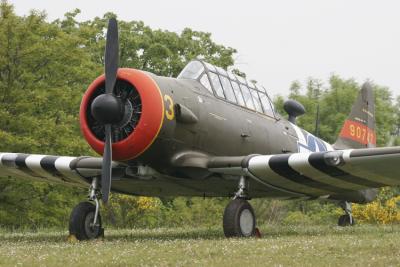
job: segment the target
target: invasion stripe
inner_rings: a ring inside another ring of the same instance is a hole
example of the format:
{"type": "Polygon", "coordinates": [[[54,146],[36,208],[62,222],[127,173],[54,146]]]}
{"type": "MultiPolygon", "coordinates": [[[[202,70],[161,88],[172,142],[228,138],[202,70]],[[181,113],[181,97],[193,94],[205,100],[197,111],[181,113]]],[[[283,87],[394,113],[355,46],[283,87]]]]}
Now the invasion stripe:
{"type": "Polygon", "coordinates": [[[283,155],[277,155],[270,158],[269,163],[270,168],[275,172],[280,175],[294,182],[302,184],[308,186],[328,191],[332,193],[345,192],[351,192],[348,190],[327,184],[314,180],[311,178],[303,175],[298,172],[291,167],[288,162],[290,155],[285,154],[283,155]]]}
{"type": "Polygon", "coordinates": [[[17,154],[11,153],[6,153],[5,155],[4,153],[1,159],[1,163],[6,167],[16,168],[15,162],[15,158],[17,157],[17,154]]]}
{"type": "Polygon", "coordinates": [[[28,168],[39,175],[39,176],[49,178],[53,177],[52,175],[44,170],[43,169],[40,165],[40,161],[45,157],[45,155],[41,155],[31,154],[26,158],[25,162],[28,168]]]}
{"type": "Polygon", "coordinates": [[[15,159],[15,164],[18,168],[18,169],[22,171],[30,176],[37,177],[39,177],[39,175],[37,174],[28,167],[26,163],[26,159],[30,156],[27,154],[17,154],[17,156],[15,159]]]}
{"type": "Polygon", "coordinates": [[[300,194],[311,196],[316,196],[329,194],[330,193],[322,189],[316,188],[301,184],[302,183],[295,182],[285,177],[278,174],[272,170],[268,163],[273,156],[256,156],[251,158],[248,164],[248,169],[252,174],[254,176],[258,177],[259,179],[279,188],[300,194]]]}
{"type": "Polygon", "coordinates": [[[322,172],[314,168],[309,164],[308,160],[310,153],[296,153],[290,155],[289,160],[289,164],[294,170],[303,175],[311,178],[319,182],[341,188],[344,190],[352,190],[356,191],[357,190],[364,189],[365,187],[358,184],[349,183],[339,179],[337,179],[322,172]]]}
{"type": "Polygon", "coordinates": [[[55,168],[55,164],[56,160],[60,157],[54,156],[45,156],[40,162],[40,166],[45,170],[51,174],[64,180],[64,177],[62,173],[58,171],[56,167],[55,168]]]}
{"type": "Polygon", "coordinates": [[[388,185],[384,184],[367,180],[360,177],[355,176],[340,169],[334,166],[331,166],[326,163],[324,159],[324,153],[312,153],[309,157],[309,163],[315,168],[326,174],[327,174],[333,177],[344,181],[362,185],[367,187],[374,188],[387,186],[388,185]]]}
{"type": "Polygon", "coordinates": [[[75,158],[76,157],[60,156],[62,157],[58,157],[54,164],[56,169],[69,181],[72,182],[76,182],[82,179],[83,178],[75,173],[77,172],[71,171],[70,164],[75,158]]]}
{"type": "MultiPolygon", "coordinates": [[[[11,175],[6,176],[15,175],[18,177],[22,177],[31,176],[33,175],[30,173],[28,169],[21,168],[16,164],[16,160],[19,155],[19,154],[16,153],[3,153],[1,156],[1,164],[3,165],[4,171],[5,171],[11,175]]],[[[37,175],[32,176],[35,177],[37,177],[37,175]]],[[[24,154],[20,154],[21,155],[23,155],[24,154]]]]}

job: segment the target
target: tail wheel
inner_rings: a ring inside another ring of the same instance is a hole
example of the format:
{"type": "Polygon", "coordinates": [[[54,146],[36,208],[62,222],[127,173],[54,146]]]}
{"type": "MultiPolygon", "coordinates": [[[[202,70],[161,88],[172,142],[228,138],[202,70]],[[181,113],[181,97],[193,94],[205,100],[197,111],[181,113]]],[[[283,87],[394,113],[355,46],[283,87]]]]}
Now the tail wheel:
{"type": "Polygon", "coordinates": [[[225,209],[223,219],[223,225],[224,233],[226,237],[247,237],[254,236],[255,234],[256,218],[252,207],[246,200],[242,199],[234,199],[229,203],[225,209]]]}
{"type": "Polygon", "coordinates": [[[350,215],[346,214],[341,216],[340,215],[338,222],[338,226],[344,227],[347,226],[353,226],[355,223],[354,218],[350,218],[350,215]]]}
{"type": "Polygon", "coordinates": [[[81,202],[74,208],[70,216],[69,229],[70,235],[75,235],[78,240],[82,240],[95,239],[103,235],[103,230],[101,226],[101,218],[99,213],[98,218],[96,225],[93,225],[93,222],[95,214],[95,205],[89,202],[81,202]]]}

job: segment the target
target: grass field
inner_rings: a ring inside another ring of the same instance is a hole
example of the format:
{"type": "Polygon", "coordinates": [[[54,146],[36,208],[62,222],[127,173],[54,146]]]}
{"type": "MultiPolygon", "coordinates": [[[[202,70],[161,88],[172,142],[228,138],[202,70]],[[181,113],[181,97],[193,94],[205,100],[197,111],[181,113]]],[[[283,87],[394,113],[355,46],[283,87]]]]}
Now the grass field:
{"type": "Polygon", "coordinates": [[[187,229],[124,230],[106,230],[106,236],[104,240],[71,243],[67,241],[67,231],[41,230],[37,232],[12,232],[0,229],[0,266],[7,266],[247,266],[400,266],[400,226],[359,226],[344,228],[329,226],[299,226],[293,227],[287,226],[261,226],[262,238],[240,239],[224,239],[221,228],[203,229],[205,228],[187,229]]]}

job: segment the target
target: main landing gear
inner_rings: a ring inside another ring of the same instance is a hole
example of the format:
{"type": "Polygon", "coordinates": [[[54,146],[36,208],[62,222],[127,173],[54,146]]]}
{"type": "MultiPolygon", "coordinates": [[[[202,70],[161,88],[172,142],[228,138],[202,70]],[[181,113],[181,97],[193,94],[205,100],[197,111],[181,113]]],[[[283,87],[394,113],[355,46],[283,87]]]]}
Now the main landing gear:
{"type": "Polygon", "coordinates": [[[256,231],[256,218],[253,209],[246,199],[250,199],[247,194],[246,182],[247,182],[246,178],[242,176],[239,182],[239,188],[234,197],[229,203],[225,209],[223,219],[223,227],[224,233],[226,237],[247,237],[254,236],[256,231]]]}
{"type": "Polygon", "coordinates": [[[104,231],[99,210],[99,203],[100,193],[98,183],[98,179],[96,176],[92,181],[89,191],[89,202],[82,202],[77,205],[73,210],[70,216],[69,226],[69,230],[70,236],[75,236],[78,240],[82,240],[95,239],[104,236],[104,231]],[[95,204],[91,203],[94,202],[95,204]]]}
{"type": "Polygon", "coordinates": [[[339,217],[338,224],[338,225],[343,227],[346,226],[353,226],[355,223],[354,219],[352,215],[352,208],[351,203],[346,201],[343,201],[339,203],[340,207],[345,211],[345,214],[339,217]]]}

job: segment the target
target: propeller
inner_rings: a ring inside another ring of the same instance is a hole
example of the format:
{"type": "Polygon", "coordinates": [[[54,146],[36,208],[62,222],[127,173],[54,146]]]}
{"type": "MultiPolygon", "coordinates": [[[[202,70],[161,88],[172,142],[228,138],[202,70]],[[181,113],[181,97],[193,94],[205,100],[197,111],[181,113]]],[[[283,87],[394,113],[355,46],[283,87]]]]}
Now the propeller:
{"type": "Polygon", "coordinates": [[[105,204],[108,202],[111,185],[112,171],[112,126],[119,123],[123,118],[125,111],[125,105],[121,99],[114,94],[114,88],[117,78],[119,52],[118,29],[118,25],[115,18],[110,18],[107,31],[105,54],[105,93],[98,96],[94,99],[91,108],[93,116],[98,122],[104,125],[105,133],[105,140],[102,164],[101,180],[102,200],[105,204]]]}

